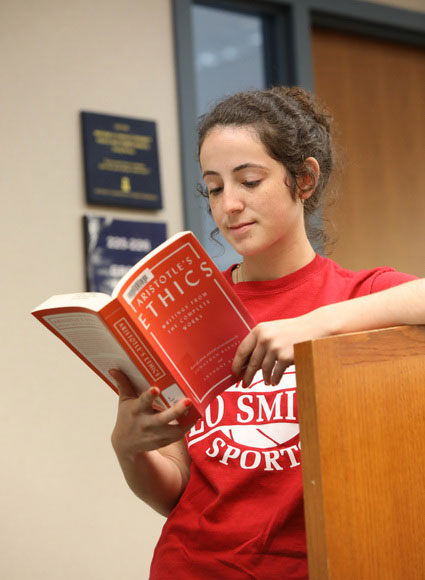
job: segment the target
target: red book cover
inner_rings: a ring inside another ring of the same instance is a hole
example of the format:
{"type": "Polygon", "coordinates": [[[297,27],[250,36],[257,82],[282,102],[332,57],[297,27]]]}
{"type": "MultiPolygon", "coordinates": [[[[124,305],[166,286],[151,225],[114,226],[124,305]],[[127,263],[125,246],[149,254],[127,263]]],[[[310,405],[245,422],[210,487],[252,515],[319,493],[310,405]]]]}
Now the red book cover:
{"type": "MultiPolygon", "coordinates": [[[[161,391],[160,397],[163,405],[169,406],[186,396],[192,400],[197,411],[201,416],[211,400],[234,382],[231,372],[231,364],[238,345],[254,325],[252,318],[232,289],[191,232],[183,232],[169,239],[136,264],[122,279],[114,290],[112,298],[102,294],[88,293],[53,297],[32,311],[39,320],[60,338],[111,386],[117,389],[108,373],[109,368],[119,368],[128,375],[138,390],[142,391],[150,385],[157,385],[161,391]]],[[[188,423],[197,417],[194,409],[186,419],[188,423]]]]}

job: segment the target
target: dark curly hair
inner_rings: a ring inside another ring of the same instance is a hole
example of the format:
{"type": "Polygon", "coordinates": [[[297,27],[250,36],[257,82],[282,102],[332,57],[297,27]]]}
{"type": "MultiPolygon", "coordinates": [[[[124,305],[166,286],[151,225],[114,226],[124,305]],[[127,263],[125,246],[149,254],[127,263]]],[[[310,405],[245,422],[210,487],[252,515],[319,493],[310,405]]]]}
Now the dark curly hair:
{"type": "MultiPolygon", "coordinates": [[[[331,134],[332,117],[311,93],[299,87],[290,87],[280,86],[265,90],[252,90],[238,93],[228,97],[218,103],[206,114],[201,117],[198,126],[198,157],[203,143],[209,132],[216,126],[249,126],[254,128],[270,156],[284,165],[288,175],[288,186],[294,200],[301,193],[313,190],[311,196],[305,200],[304,209],[309,237],[324,242],[326,237],[322,228],[312,224],[308,219],[323,203],[325,192],[334,163],[334,150],[331,134]],[[317,178],[310,167],[305,161],[308,157],[313,157],[318,161],[321,175],[317,178]],[[304,181],[310,184],[302,188],[299,181],[307,176],[311,178],[304,181]]],[[[207,197],[205,189],[200,185],[197,190],[207,197]]]]}

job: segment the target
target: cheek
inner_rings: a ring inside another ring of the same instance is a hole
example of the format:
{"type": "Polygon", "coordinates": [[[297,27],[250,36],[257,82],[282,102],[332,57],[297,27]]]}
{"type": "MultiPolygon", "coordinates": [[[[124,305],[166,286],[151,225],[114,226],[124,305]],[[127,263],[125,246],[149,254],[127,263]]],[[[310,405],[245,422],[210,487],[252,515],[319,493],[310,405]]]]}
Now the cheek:
{"type": "Polygon", "coordinates": [[[209,202],[210,211],[211,215],[216,222],[217,220],[218,218],[219,220],[220,213],[219,209],[219,205],[216,200],[212,199],[210,199],[209,202]]]}

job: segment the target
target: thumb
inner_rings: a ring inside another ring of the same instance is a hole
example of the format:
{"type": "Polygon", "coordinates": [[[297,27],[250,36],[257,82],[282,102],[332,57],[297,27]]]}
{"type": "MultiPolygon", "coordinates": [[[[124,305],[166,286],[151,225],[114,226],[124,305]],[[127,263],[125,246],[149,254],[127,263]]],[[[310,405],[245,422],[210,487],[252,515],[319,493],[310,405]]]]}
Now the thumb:
{"type": "Polygon", "coordinates": [[[118,388],[120,400],[125,400],[134,398],[138,398],[138,395],[129,379],[126,374],[121,371],[117,369],[110,369],[109,372],[110,375],[114,380],[118,388]]]}

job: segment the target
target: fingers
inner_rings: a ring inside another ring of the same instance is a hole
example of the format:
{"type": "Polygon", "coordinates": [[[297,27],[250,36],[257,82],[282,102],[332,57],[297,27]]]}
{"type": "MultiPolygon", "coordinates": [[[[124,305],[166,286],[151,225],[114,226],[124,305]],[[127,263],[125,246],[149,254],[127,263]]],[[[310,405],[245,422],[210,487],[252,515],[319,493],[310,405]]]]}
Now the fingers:
{"type": "Polygon", "coordinates": [[[276,358],[276,355],[273,353],[269,353],[264,359],[261,367],[263,374],[264,384],[275,386],[279,384],[286,369],[291,365],[293,361],[289,359],[284,357],[280,358],[276,358]]]}
{"type": "Polygon", "coordinates": [[[256,338],[252,330],[242,341],[239,346],[235,354],[234,359],[232,365],[232,372],[235,377],[238,378],[241,376],[243,371],[256,344],[256,338]]]}
{"type": "Polygon", "coordinates": [[[232,372],[238,381],[242,378],[243,384],[243,388],[249,386],[252,382],[257,371],[262,370],[265,384],[277,385],[280,381],[287,367],[291,365],[293,361],[293,346],[291,338],[287,333],[287,329],[281,326],[287,321],[270,321],[272,322],[258,324],[247,336],[240,344],[235,354],[232,366],[232,372]]]}
{"type": "Polygon", "coordinates": [[[160,391],[157,387],[153,386],[148,389],[138,396],[137,404],[133,408],[133,414],[138,415],[136,414],[145,413],[151,414],[155,412],[153,404],[158,395],[159,395],[160,391]]]}
{"type": "Polygon", "coordinates": [[[185,398],[180,401],[173,406],[157,414],[155,418],[161,425],[166,425],[175,420],[177,420],[186,414],[192,403],[189,399],[185,398]]]}
{"type": "Polygon", "coordinates": [[[130,380],[123,372],[116,369],[112,369],[108,372],[115,380],[117,384],[121,401],[132,399],[137,400],[137,405],[134,406],[132,411],[134,415],[141,414],[154,414],[159,418],[159,422],[164,425],[183,416],[188,410],[192,403],[189,398],[184,398],[172,407],[162,411],[156,411],[153,407],[153,403],[160,393],[160,388],[153,386],[139,395],[135,390],[130,380]]]}
{"type": "Polygon", "coordinates": [[[154,404],[155,400],[161,392],[157,387],[152,387],[140,395],[137,406],[135,409],[135,414],[142,413],[154,414],[162,424],[166,424],[173,420],[176,420],[186,413],[192,404],[192,402],[187,397],[181,400],[171,407],[159,411],[155,409],[154,404]]]}
{"type": "Polygon", "coordinates": [[[183,438],[185,434],[192,426],[191,424],[183,427],[176,422],[190,409],[192,403],[188,398],[184,398],[172,407],[158,411],[155,402],[161,390],[155,386],[149,388],[139,395],[127,376],[116,369],[111,369],[110,374],[118,386],[120,396],[116,423],[112,435],[112,443],[118,455],[135,457],[137,454],[160,449],[183,438]]]}
{"type": "Polygon", "coordinates": [[[278,385],[285,371],[292,363],[292,361],[277,361],[274,367],[272,374],[271,381],[270,381],[272,385],[278,385]]]}
{"type": "Polygon", "coordinates": [[[112,369],[108,372],[117,384],[119,392],[120,400],[124,400],[138,397],[138,395],[135,391],[128,377],[121,371],[117,369],[112,369]]]}
{"type": "MultiPolygon", "coordinates": [[[[150,422],[152,426],[159,427],[167,425],[173,421],[176,421],[187,413],[192,404],[191,400],[187,398],[181,400],[171,407],[160,411],[156,410],[153,403],[161,391],[156,387],[152,387],[139,396],[137,403],[133,410],[133,415],[151,415],[150,422]]],[[[182,429],[180,436],[182,436],[187,429],[182,429]]]]}
{"type": "Polygon", "coordinates": [[[260,344],[257,344],[249,359],[244,372],[243,377],[243,382],[242,386],[245,388],[249,386],[252,382],[256,372],[262,367],[263,361],[266,354],[266,350],[264,346],[260,344]]]}
{"type": "MultiPolygon", "coordinates": [[[[148,448],[153,449],[158,449],[181,439],[191,427],[191,425],[184,427],[175,422],[186,413],[192,403],[189,399],[183,399],[177,403],[172,407],[160,412],[155,412],[149,413],[145,411],[142,416],[145,445],[148,441],[148,448]]],[[[146,397],[145,402],[151,400],[150,397],[146,397]]]]}
{"type": "Polygon", "coordinates": [[[272,384],[272,373],[276,363],[276,359],[274,353],[267,353],[263,360],[261,367],[264,381],[265,385],[269,385],[272,384]]]}

